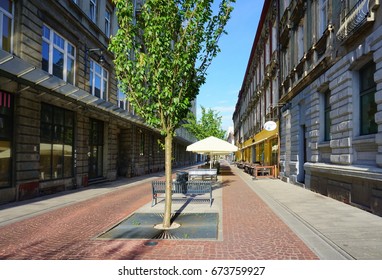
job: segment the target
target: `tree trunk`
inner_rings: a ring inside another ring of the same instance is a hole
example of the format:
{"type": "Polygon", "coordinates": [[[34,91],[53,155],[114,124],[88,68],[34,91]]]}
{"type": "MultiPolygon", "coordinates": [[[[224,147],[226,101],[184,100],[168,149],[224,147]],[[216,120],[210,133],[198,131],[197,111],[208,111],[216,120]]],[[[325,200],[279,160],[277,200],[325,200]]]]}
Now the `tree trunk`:
{"type": "Polygon", "coordinates": [[[166,180],[165,201],[165,205],[163,221],[163,227],[168,229],[171,225],[171,218],[172,196],[172,150],[173,134],[168,132],[165,138],[165,174],[166,180]]]}

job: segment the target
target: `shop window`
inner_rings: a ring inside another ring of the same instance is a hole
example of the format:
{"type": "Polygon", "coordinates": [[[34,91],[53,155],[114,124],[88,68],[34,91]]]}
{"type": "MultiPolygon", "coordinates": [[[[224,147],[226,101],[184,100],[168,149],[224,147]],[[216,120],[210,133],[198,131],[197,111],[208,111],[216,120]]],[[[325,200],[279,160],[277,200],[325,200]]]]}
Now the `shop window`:
{"type": "Polygon", "coordinates": [[[42,104],[41,112],[40,133],[40,180],[48,180],[66,178],[73,176],[73,165],[74,127],[74,112],[46,104],[42,104]]]}
{"type": "Polygon", "coordinates": [[[12,108],[13,100],[12,95],[4,92],[0,91],[0,188],[11,187],[11,173],[12,141],[12,108]]]}

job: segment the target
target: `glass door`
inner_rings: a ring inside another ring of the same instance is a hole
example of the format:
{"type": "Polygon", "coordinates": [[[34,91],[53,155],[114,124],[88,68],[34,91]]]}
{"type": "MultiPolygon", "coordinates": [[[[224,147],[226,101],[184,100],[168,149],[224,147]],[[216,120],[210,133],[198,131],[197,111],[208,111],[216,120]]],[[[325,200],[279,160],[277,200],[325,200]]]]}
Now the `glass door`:
{"type": "Polygon", "coordinates": [[[89,143],[88,159],[89,167],[89,179],[95,178],[103,176],[103,144],[104,122],[92,119],[90,120],[89,143]]]}

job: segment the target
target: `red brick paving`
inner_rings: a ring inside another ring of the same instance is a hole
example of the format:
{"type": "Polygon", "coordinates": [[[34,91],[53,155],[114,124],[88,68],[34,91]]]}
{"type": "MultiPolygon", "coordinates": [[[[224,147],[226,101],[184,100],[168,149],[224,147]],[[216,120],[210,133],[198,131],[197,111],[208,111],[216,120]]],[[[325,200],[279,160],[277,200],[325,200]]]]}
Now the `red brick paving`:
{"type": "Polygon", "coordinates": [[[156,259],[164,260],[169,259],[184,260],[211,259],[215,260],[222,259],[269,259],[273,260],[284,259],[317,259],[317,257],[270,209],[239,177],[230,172],[229,167],[223,167],[223,241],[169,240],[159,240],[157,246],[145,246],[146,240],[96,240],[95,237],[138,209],[151,200],[150,191],[150,183],[142,184],[129,188],[119,190],[105,195],[81,202],[6,226],[0,227],[0,259],[147,259],[151,260],[156,259]]]}

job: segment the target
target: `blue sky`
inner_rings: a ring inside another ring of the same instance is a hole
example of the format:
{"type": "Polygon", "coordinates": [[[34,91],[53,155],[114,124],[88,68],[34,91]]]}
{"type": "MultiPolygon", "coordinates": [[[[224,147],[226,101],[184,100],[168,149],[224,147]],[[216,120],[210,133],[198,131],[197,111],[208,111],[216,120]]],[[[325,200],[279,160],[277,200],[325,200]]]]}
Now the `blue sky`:
{"type": "Polygon", "coordinates": [[[208,70],[208,75],[205,83],[201,88],[197,100],[197,117],[200,118],[200,106],[213,109],[222,117],[222,129],[227,130],[229,126],[233,126],[232,117],[237,100],[238,94],[242,84],[250,53],[264,2],[260,0],[237,0],[234,6],[230,21],[227,23],[226,30],[229,33],[220,38],[219,44],[221,51],[213,61],[208,70]]]}

